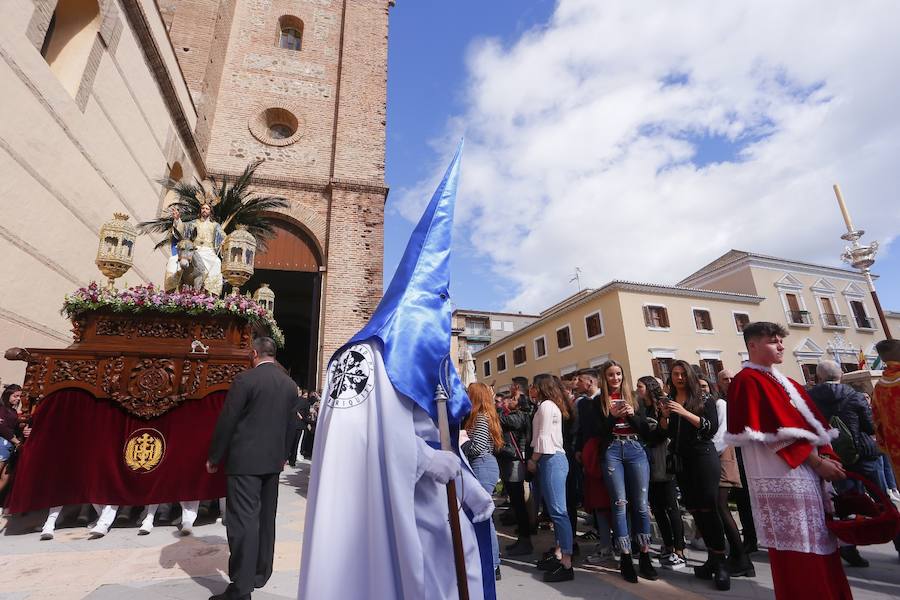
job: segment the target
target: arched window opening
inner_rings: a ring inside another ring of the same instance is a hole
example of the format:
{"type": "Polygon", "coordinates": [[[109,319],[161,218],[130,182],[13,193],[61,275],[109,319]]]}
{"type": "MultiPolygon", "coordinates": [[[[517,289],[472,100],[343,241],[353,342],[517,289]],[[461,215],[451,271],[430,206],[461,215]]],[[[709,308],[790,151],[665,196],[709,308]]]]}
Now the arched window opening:
{"type": "Polygon", "coordinates": [[[288,16],[282,16],[279,20],[279,30],[278,47],[285,49],[300,51],[302,45],[303,23],[298,17],[288,16]]]}
{"type": "Polygon", "coordinates": [[[101,23],[99,6],[96,0],[59,0],[43,42],[41,52],[52,71],[72,97],[76,95],[101,23]]]}

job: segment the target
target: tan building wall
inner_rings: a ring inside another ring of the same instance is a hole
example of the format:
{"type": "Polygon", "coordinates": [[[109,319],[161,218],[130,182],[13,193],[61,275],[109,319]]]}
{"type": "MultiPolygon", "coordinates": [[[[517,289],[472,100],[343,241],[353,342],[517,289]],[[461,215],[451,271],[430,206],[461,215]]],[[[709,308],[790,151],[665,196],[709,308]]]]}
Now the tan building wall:
{"type": "MultiPolygon", "coordinates": [[[[0,272],[5,287],[0,302],[0,336],[6,348],[14,346],[57,347],[71,343],[70,324],[58,313],[66,293],[101,277],[94,263],[100,226],[116,212],[127,212],[134,221],[154,218],[164,192],[155,179],[165,177],[173,164],[179,163],[186,178],[203,171],[189,131],[196,125],[196,114],[153,0],[137,0],[127,4],[132,12],[124,12],[114,0],[103,0],[98,5],[102,17],[85,36],[91,37],[87,61],[73,61],[62,75],[53,71],[39,52],[56,2],[18,0],[4,3],[0,29],[0,115],[0,179],[4,186],[0,208],[0,251],[4,257],[0,272]],[[148,62],[166,67],[155,75],[148,66],[148,62]],[[136,26],[133,18],[143,16],[136,26]]],[[[136,246],[134,268],[124,277],[128,285],[160,280],[165,256],[152,252],[152,240],[142,238],[136,246]]],[[[0,376],[5,382],[22,381],[24,362],[0,361],[0,376]]]]}
{"type": "MultiPolygon", "coordinates": [[[[810,376],[819,360],[838,360],[849,367],[857,364],[860,348],[870,365],[876,356],[874,346],[884,335],[862,275],[858,272],[742,253],[746,255],[719,259],[724,265],[699,277],[689,276],[679,287],[614,282],[588,294],[577,295],[550,308],[538,322],[492,345],[475,355],[479,380],[503,387],[515,376],[532,377],[540,372],[561,375],[571,370],[593,366],[606,357],[621,361],[632,381],[643,375],[655,374],[654,359],[681,359],[713,368],[718,360],[725,369],[738,370],[747,353],[735,314],[744,314],[749,322],[765,320],[785,324],[789,331],[782,371],[801,382],[810,376]],[[590,341],[586,338],[584,318],[597,310],[603,315],[604,335],[590,341]],[[648,327],[644,309],[649,305],[664,307],[668,318],[668,327],[648,327]],[[556,330],[570,324],[573,345],[560,352],[556,345],[556,330]],[[546,335],[548,356],[533,361],[533,338],[546,335]],[[712,331],[698,328],[693,310],[708,311],[712,331]],[[528,361],[518,366],[513,363],[514,348],[525,344],[528,361]],[[810,314],[798,314],[788,311],[787,293],[796,295],[800,310],[810,314]],[[861,302],[866,316],[858,320],[849,302],[861,302]],[[501,373],[497,368],[497,358],[505,355],[508,368],[501,373]],[[491,375],[484,375],[484,361],[491,361],[491,375]],[[828,310],[823,298],[831,301],[829,317],[822,317],[828,310]],[[790,318],[810,322],[791,323],[790,318]]],[[[900,331],[900,313],[887,313],[895,337],[900,331]]]]}

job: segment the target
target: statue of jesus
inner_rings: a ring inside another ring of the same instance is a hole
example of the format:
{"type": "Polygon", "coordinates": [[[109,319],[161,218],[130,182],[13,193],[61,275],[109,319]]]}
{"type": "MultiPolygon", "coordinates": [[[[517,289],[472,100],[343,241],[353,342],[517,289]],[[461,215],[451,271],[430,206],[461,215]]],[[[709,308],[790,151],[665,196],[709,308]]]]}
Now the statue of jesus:
{"type": "MultiPolygon", "coordinates": [[[[188,239],[194,243],[197,253],[203,261],[207,271],[207,276],[204,283],[204,288],[213,295],[220,295],[223,284],[221,268],[221,260],[218,255],[225,238],[224,232],[220,224],[211,218],[213,200],[206,195],[201,201],[200,214],[199,218],[185,222],[181,222],[181,214],[177,207],[172,207],[173,223],[173,229],[181,239],[188,239]]],[[[166,270],[166,289],[170,287],[169,282],[176,282],[174,287],[180,287],[180,268],[178,256],[174,255],[169,259],[166,270]]]]}

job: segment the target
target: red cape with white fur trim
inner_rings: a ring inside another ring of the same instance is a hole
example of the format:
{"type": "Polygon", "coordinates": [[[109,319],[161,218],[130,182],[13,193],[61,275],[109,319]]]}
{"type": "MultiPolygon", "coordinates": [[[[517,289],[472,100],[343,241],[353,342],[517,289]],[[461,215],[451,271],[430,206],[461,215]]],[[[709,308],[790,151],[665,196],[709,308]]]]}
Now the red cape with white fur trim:
{"type": "Polygon", "coordinates": [[[807,441],[815,446],[827,446],[838,433],[831,429],[802,386],[793,380],[775,372],[770,372],[747,366],[735,376],[729,387],[726,442],[738,446],[751,442],[807,441]]]}

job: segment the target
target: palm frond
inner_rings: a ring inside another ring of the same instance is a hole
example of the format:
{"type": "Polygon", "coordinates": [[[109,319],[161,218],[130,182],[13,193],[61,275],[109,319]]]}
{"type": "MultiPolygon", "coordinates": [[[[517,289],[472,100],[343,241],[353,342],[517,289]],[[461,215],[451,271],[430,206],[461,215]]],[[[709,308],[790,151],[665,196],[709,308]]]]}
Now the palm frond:
{"type": "MultiPolygon", "coordinates": [[[[264,160],[256,160],[247,165],[239,177],[230,185],[225,177],[219,178],[211,176],[209,181],[220,201],[212,208],[212,218],[220,223],[226,235],[234,231],[237,225],[244,225],[251,234],[257,238],[259,250],[264,250],[266,241],[272,238],[275,234],[271,213],[289,207],[290,203],[285,198],[270,196],[251,196],[250,186],[255,172],[264,160]]],[[[204,188],[202,182],[196,178],[193,183],[163,179],[158,182],[167,189],[175,192],[178,198],[170,205],[179,208],[183,222],[199,218],[201,203],[197,196],[204,196],[204,188]]],[[[138,228],[141,233],[171,233],[173,229],[173,220],[170,211],[155,219],[139,223],[138,228]]],[[[155,245],[157,249],[164,246],[171,240],[169,235],[155,245]]]]}

